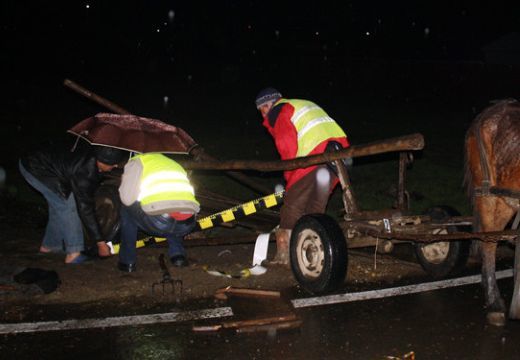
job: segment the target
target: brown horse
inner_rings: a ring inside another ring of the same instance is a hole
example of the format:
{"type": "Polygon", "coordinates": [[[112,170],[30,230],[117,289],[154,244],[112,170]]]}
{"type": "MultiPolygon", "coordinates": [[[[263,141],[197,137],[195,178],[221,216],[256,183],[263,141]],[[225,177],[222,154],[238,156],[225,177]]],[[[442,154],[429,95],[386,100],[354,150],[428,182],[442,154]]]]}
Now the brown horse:
{"type": "MultiPolygon", "coordinates": [[[[472,200],[474,212],[474,232],[499,231],[503,230],[510,224],[513,217],[519,210],[520,200],[520,103],[511,99],[500,101],[482,111],[473,122],[467,132],[465,142],[466,167],[465,182],[472,200]]],[[[505,324],[505,305],[498,288],[495,275],[495,259],[497,243],[485,241],[481,243],[482,265],[482,283],[485,293],[485,299],[488,312],[487,317],[489,323],[499,326],[505,324]]],[[[516,241],[515,268],[515,287],[509,315],[512,319],[520,319],[520,277],[518,273],[520,265],[520,241],[518,237],[516,241]]],[[[516,218],[512,223],[518,223],[516,218]]]]}

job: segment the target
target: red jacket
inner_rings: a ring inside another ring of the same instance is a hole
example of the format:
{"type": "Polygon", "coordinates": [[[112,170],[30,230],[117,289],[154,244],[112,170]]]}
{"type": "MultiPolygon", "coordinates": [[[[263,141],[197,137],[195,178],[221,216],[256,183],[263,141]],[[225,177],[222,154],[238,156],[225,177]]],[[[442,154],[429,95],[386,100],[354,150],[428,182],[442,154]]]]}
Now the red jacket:
{"type": "MultiPolygon", "coordinates": [[[[264,119],[263,124],[267,129],[274,139],[276,147],[280,155],[282,160],[286,160],[295,159],[297,152],[297,133],[296,129],[290,119],[294,113],[294,107],[288,103],[282,103],[274,106],[264,119]]],[[[286,189],[289,189],[293,184],[315,169],[318,165],[314,165],[309,167],[292,170],[288,170],[284,172],[284,177],[286,181],[286,189]]],[[[339,143],[345,148],[350,145],[346,137],[340,137],[338,138],[330,138],[322,142],[313,149],[308,155],[314,155],[323,153],[329,141],[335,141],[339,143]]],[[[337,184],[338,180],[335,181],[334,186],[337,184]]]]}

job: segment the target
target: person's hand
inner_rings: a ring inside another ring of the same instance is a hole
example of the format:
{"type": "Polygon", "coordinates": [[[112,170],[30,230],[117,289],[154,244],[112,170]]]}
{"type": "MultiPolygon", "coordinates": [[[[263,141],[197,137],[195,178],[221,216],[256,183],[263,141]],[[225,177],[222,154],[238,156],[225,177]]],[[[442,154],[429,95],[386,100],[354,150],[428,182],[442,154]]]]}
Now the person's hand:
{"type": "Polygon", "coordinates": [[[97,242],[98,252],[98,256],[102,258],[110,257],[112,255],[110,249],[110,248],[106,243],[105,241],[99,241],[97,242]]]}

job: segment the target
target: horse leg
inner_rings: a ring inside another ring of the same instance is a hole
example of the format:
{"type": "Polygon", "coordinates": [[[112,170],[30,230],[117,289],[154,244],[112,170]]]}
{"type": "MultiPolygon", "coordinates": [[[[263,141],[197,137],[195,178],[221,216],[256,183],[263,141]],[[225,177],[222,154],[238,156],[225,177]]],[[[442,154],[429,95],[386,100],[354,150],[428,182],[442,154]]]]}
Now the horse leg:
{"type": "Polygon", "coordinates": [[[520,320],[520,237],[516,239],[515,245],[515,250],[514,273],[514,289],[511,302],[509,316],[511,319],[515,319],[520,320]]]}
{"type": "MultiPolygon", "coordinates": [[[[495,274],[497,242],[482,242],[481,246],[482,258],[482,284],[484,289],[486,306],[488,311],[487,318],[488,322],[493,325],[500,326],[505,325],[505,314],[506,308],[498,287],[495,274]]],[[[477,200],[478,209],[486,209],[486,211],[479,211],[481,221],[482,231],[498,231],[504,229],[513,214],[511,208],[501,199],[494,197],[485,197],[477,200]]]]}
{"type": "Polygon", "coordinates": [[[497,283],[495,273],[495,260],[497,243],[493,242],[485,242],[481,244],[482,260],[482,283],[485,294],[485,301],[487,309],[487,319],[490,324],[497,326],[501,326],[505,325],[505,305],[500,293],[497,283]]]}

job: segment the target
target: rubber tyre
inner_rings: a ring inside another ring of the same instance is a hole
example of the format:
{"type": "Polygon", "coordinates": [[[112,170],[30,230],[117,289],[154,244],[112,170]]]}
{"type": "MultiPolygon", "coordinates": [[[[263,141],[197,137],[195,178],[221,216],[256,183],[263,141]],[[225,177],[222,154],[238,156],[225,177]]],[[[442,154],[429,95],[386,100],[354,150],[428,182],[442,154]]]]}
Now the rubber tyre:
{"type": "MultiPolygon", "coordinates": [[[[451,275],[455,275],[461,272],[464,268],[469,257],[471,241],[458,241],[440,242],[428,244],[424,243],[415,243],[415,253],[418,261],[426,272],[435,279],[440,279],[451,275]]],[[[440,223],[452,216],[456,216],[460,215],[456,210],[448,206],[437,206],[427,210],[424,214],[430,216],[433,223],[437,222],[440,223]]],[[[456,232],[457,226],[451,226],[446,229],[448,233],[456,232]]]]}
{"type": "Polygon", "coordinates": [[[103,238],[106,242],[110,241],[114,242],[118,242],[118,238],[120,230],[120,222],[119,215],[121,204],[119,196],[118,187],[111,184],[103,184],[97,188],[95,196],[95,205],[96,217],[98,221],[103,238]]]}
{"type": "Polygon", "coordinates": [[[343,232],[335,220],[325,214],[310,214],[300,218],[293,229],[290,242],[290,257],[291,267],[294,277],[303,289],[312,294],[319,294],[333,291],[343,284],[347,271],[348,255],[347,244],[343,232]]]}

